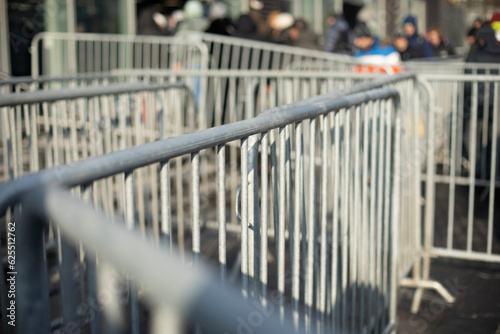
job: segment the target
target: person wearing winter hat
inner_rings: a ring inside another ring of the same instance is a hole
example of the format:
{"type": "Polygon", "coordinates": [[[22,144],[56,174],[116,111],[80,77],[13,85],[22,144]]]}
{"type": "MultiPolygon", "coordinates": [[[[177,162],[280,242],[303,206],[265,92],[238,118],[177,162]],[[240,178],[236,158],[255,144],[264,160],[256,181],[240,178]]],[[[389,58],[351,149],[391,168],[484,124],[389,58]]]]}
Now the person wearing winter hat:
{"type": "Polygon", "coordinates": [[[177,32],[186,31],[193,31],[202,32],[206,30],[209,24],[208,18],[203,17],[203,6],[200,1],[196,0],[190,0],[185,3],[184,8],[184,15],[185,19],[178,24],[177,32]]]}
{"type": "Polygon", "coordinates": [[[419,36],[417,26],[417,21],[416,17],[409,15],[411,16],[407,16],[403,22],[403,27],[409,44],[408,47],[408,52],[414,55],[422,55],[422,57],[433,57],[434,55],[432,48],[429,42],[425,40],[422,36],[419,36]]]}
{"type": "Polygon", "coordinates": [[[353,56],[362,63],[376,66],[374,67],[359,66],[357,70],[360,72],[385,72],[387,67],[393,67],[392,72],[399,72],[400,70],[399,66],[401,62],[400,56],[397,50],[391,45],[386,45],[382,46],[380,43],[380,39],[372,35],[367,25],[363,22],[359,22],[357,26],[354,29],[356,36],[354,43],[358,50],[353,56]]]}
{"type": "Polygon", "coordinates": [[[486,23],[480,30],[478,35],[479,49],[472,55],[467,59],[467,62],[480,63],[500,63],[500,42],[496,39],[495,32],[490,24],[486,23]]]}

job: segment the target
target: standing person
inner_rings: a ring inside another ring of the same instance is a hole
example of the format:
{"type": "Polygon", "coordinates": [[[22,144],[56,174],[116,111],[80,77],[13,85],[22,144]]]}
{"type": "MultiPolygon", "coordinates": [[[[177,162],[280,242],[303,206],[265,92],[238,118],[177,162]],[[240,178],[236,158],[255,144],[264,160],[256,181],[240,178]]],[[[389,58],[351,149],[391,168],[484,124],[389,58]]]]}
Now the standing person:
{"type": "Polygon", "coordinates": [[[177,32],[185,31],[189,31],[202,32],[206,30],[209,24],[208,18],[203,17],[203,5],[197,0],[190,0],[185,3],[184,8],[184,20],[178,23],[177,32]]]}
{"type": "Polygon", "coordinates": [[[401,59],[399,53],[393,46],[389,45],[384,46],[380,45],[380,39],[372,35],[368,27],[364,22],[360,22],[355,28],[356,37],[354,41],[355,46],[359,49],[355,54],[354,57],[364,64],[373,65],[371,66],[361,66],[356,69],[360,72],[387,72],[389,71],[395,73],[400,72],[400,67],[401,59]]]}
{"type": "Polygon", "coordinates": [[[256,31],[259,36],[268,36],[270,29],[269,25],[263,17],[262,15],[262,11],[264,7],[264,5],[262,1],[255,0],[251,0],[249,3],[250,12],[247,14],[255,24],[257,31],[256,31]]]}
{"type": "MultiPolygon", "coordinates": [[[[468,157],[474,148],[477,153],[476,157],[477,173],[481,172],[489,177],[489,168],[491,161],[491,157],[489,154],[493,140],[500,141],[500,138],[491,138],[491,130],[493,117],[495,88],[493,82],[488,83],[480,82],[477,85],[477,90],[475,94],[473,92],[473,85],[470,81],[464,83],[464,133],[463,138],[470,138],[469,134],[472,134],[471,121],[473,116],[473,104],[475,103],[477,107],[477,129],[476,127],[477,145],[475,148],[469,146],[469,141],[464,139],[464,155],[468,157]],[[487,136],[488,148],[485,153],[481,148],[482,136],[487,136]],[[484,126],[482,125],[487,119],[490,130],[485,133],[483,131],[484,126]]],[[[466,61],[472,63],[493,63],[500,64],[500,42],[496,39],[495,32],[490,24],[485,23],[479,32],[478,39],[479,49],[466,61]]],[[[476,74],[483,74],[498,75],[500,71],[500,65],[495,69],[486,70],[483,68],[478,68],[476,74]]],[[[465,74],[472,74],[472,70],[467,68],[465,74]]]]}
{"type": "Polygon", "coordinates": [[[393,35],[393,44],[396,49],[399,53],[402,61],[407,61],[413,59],[420,58],[424,57],[423,53],[421,49],[409,49],[409,42],[404,31],[396,30],[393,35]]]}
{"type": "Polygon", "coordinates": [[[353,48],[355,36],[354,32],[349,25],[343,16],[331,13],[327,20],[328,28],[325,34],[325,38],[324,51],[330,52],[351,55],[353,54],[353,48]]]}
{"type": "Polygon", "coordinates": [[[442,30],[439,26],[433,26],[429,31],[428,38],[433,50],[434,57],[446,58],[447,57],[455,54],[454,48],[446,39],[442,30]]]}
{"type": "Polygon", "coordinates": [[[295,20],[295,23],[288,30],[288,40],[289,44],[293,46],[311,49],[319,50],[318,41],[317,43],[318,38],[317,34],[311,29],[305,20],[300,18],[295,20]]]}
{"type": "Polygon", "coordinates": [[[409,43],[408,48],[409,53],[427,58],[428,57],[433,57],[433,51],[430,43],[426,41],[423,37],[418,34],[417,23],[417,19],[412,15],[406,17],[403,23],[403,27],[407,38],[409,43]]]}
{"type": "Polygon", "coordinates": [[[227,7],[224,3],[220,2],[215,2],[211,4],[209,11],[209,18],[211,22],[210,25],[205,32],[210,33],[227,36],[235,35],[236,30],[232,21],[228,16],[228,11],[227,7]]]}
{"type": "Polygon", "coordinates": [[[479,48],[475,53],[468,58],[467,62],[476,63],[500,63],[500,42],[496,39],[495,32],[490,24],[485,23],[479,32],[478,37],[479,48]]]}
{"type": "Polygon", "coordinates": [[[137,22],[138,29],[136,34],[141,35],[160,36],[169,34],[168,27],[168,21],[166,17],[157,10],[156,6],[148,6],[140,11],[137,22]]]}

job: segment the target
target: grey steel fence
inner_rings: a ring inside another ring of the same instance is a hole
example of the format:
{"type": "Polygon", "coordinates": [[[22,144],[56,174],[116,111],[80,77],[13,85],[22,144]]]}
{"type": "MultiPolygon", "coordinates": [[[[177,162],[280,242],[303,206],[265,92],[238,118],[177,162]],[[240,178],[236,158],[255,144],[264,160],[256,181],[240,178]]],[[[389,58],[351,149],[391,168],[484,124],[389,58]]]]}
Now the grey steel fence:
{"type": "MultiPolygon", "coordinates": [[[[99,259],[99,274],[95,278],[95,286],[87,280],[87,286],[97,289],[99,298],[93,302],[90,298],[78,305],[76,312],[82,317],[73,317],[72,322],[66,319],[60,332],[73,333],[81,330],[83,323],[92,322],[102,307],[105,315],[103,320],[106,333],[121,332],[124,326],[112,313],[113,308],[121,308],[120,302],[110,297],[118,288],[112,284],[117,282],[117,271],[126,272],[131,278],[129,283],[144,292],[143,300],[150,308],[149,325],[152,333],[178,333],[178,324],[183,320],[198,324],[204,333],[238,333],[243,331],[242,324],[256,333],[293,333],[293,326],[281,324],[276,312],[244,301],[235,288],[221,285],[213,271],[207,266],[188,267],[174,254],[163,248],[157,248],[139,235],[125,229],[125,222],[121,221],[117,223],[72,196],[69,192],[50,190],[43,193],[27,195],[22,200],[23,211],[20,222],[11,226],[12,234],[17,236],[17,244],[26,245],[18,248],[17,283],[17,295],[16,302],[18,318],[15,322],[18,333],[49,333],[51,329],[50,317],[51,303],[46,289],[50,273],[44,263],[43,231],[49,221],[61,232],[62,242],[72,245],[82,244],[86,259],[99,259]]],[[[70,293],[63,297],[64,307],[68,307],[72,291],[65,291],[70,293]]],[[[96,263],[89,260],[87,270],[96,263]]]]}
{"type": "Polygon", "coordinates": [[[71,88],[61,90],[41,91],[0,95],[0,109],[2,120],[2,143],[1,147],[3,158],[2,180],[15,178],[29,172],[75,161],[82,158],[98,155],[194,130],[196,126],[193,95],[183,83],[142,84],[118,84],[106,86],[71,88]]]}
{"type": "Polygon", "coordinates": [[[69,88],[74,87],[87,86],[106,85],[118,82],[118,77],[108,72],[98,72],[96,73],[83,73],[76,75],[52,76],[26,77],[10,77],[0,81],[0,93],[4,94],[24,92],[29,91],[43,90],[69,88]]]}
{"type": "Polygon", "coordinates": [[[353,72],[354,68],[357,63],[352,57],[315,50],[294,47],[265,42],[205,33],[186,32],[181,36],[184,38],[189,38],[193,41],[197,41],[205,44],[209,52],[210,57],[209,68],[213,69],[270,70],[286,69],[299,71],[308,70],[313,68],[327,71],[348,72],[353,72]]]}
{"type": "Polygon", "coordinates": [[[32,76],[45,75],[59,75],[89,72],[111,71],[117,69],[144,69],[148,68],[155,69],[206,69],[208,62],[208,53],[204,44],[185,38],[107,34],[62,33],[44,32],[36,35],[33,39],[30,50],[32,54],[32,76]]]}
{"type": "MultiPolygon", "coordinates": [[[[0,186],[0,208],[3,213],[8,206],[15,206],[26,194],[56,184],[72,187],[91,202],[96,181],[119,177],[125,205],[119,208],[104,208],[109,215],[117,211],[131,231],[138,229],[137,215],[140,193],[135,192],[134,179],[141,168],[154,165],[159,167],[159,185],[161,226],[148,226],[145,231],[154,231],[154,242],[168,246],[174,243],[174,235],[182,230],[184,222],[178,219],[172,191],[173,176],[169,168],[172,160],[184,157],[184,164],[189,165],[188,182],[191,191],[189,203],[191,251],[184,255],[185,261],[198,265],[200,258],[211,259],[219,263],[220,276],[230,280],[233,267],[240,272],[241,290],[245,298],[263,304],[264,310],[274,309],[283,321],[286,315],[291,315],[294,327],[311,331],[314,326],[325,332],[334,328],[340,331],[391,331],[395,323],[396,289],[398,282],[399,227],[405,210],[402,199],[407,178],[401,174],[401,163],[408,158],[403,146],[410,132],[403,131],[410,108],[400,109],[399,93],[394,88],[383,88],[336,98],[323,96],[301,104],[294,104],[252,119],[175,137],[24,176],[0,186]],[[229,209],[226,194],[230,191],[226,176],[226,146],[234,141],[240,141],[239,182],[241,189],[240,205],[241,219],[239,245],[227,236],[226,226],[229,209]],[[211,152],[214,176],[205,180],[200,176],[200,156],[204,151],[211,152]],[[212,217],[218,223],[218,232],[212,236],[201,226],[212,217]],[[242,258],[238,261],[235,256],[239,251],[242,258]],[[215,237],[217,246],[210,250],[215,237]]],[[[53,310],[56,317],[62,313],[63,326],[78,319],[78,301],[89,303],[96,298],[95,287],[84,287],[82,276],[91,282],[95,272],[88,255],[77,247],[78,258],[74,256],[76,250],[63,244],[58,245],[62,260],[60,274],[63,308],[53,310]],[[74,292],[75,283],[81,293],[74,299],[63,297],[74,292]]],[[[126,314],[133,332],[138,332],[140,309],[137,300],[143,298],[132,288],[127,296],[130,308],[126,314]]],[[[118,320],[123,310],[110,303],[109,313],[118,312],[118,320]]],[[[94,317],[89,326],[96,333],[99,321],[94,317]]],[[[204,319],[194,319],[196,325],[204,324],[204,319]]],[[[107,269],[98,264],[97,273],[107,269]]],[[[119,298],[121,291],[116,291],[114,298],[119,298]]],[[[2,294],[5,306],[6,295],[2,294]]]]}
{"type": "MultiPolygon", "coordinates": [[[[499,208],[497,196],[500,185],[498,160],[499,152],[499,111],[500,77],[496,75],[456,75],[428,74],[423,76],[435,92],[436,109],[429,113],[426,125],[425,145],[422,152],[427,156],[427,166],[422,178],[426,182],[425,199],[425,224],[423,240],[425,251],[422,258],[422,268],[417,270],[416,280],[421,282],[430,279],[431,258],[435,256],[489,262],[500,262],[499,208]]],[[[422,289],[418,289],[412,309],[416,313],[422,296],[422,289]]],[[[407,280],[404,284],[416,284],[407,280]]]]}

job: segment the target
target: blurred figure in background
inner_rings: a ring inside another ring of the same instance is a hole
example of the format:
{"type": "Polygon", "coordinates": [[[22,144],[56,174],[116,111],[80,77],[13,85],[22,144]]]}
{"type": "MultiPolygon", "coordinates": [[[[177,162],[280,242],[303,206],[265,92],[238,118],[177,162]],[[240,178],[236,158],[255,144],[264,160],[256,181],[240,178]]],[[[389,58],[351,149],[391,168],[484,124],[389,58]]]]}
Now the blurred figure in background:
{"type": "Polygon", "coordinates": [[[266,40],[264,36],[258,33],[258,29],[256,23],[252,19],[249,14],[242,14],[235,23],[235,30],[236,28],[235,36],[241,38],[253,40],[264,41],[266,40]]]}
{"type": "Polygon", "coordinates": [[[411,58],[433,57],[433,51],[431,45],[423,37],[418,34],[417,21],[415,17],[410,15],[406,17],[403,23],[403,27],[409,44],[408,47],[408,51],[412,56],[411,58]]]}
{"type": "Polygon", "coordinates": [[[396,49],[399,53],[402,61],[407,61],[411,59],[419,58],[423,58],[423,53],[418,49],[409,49],[409,42],[404,31],[400,30],[396,30],[393,35],[393,44],[396,49]]]}
{"type": "Polygon", "coordinates": [[[248,14],[248,15],[255,24],[256,25],[257,33],[261,36],[266,36],[269,34],[270,28],[268,24],[264,18],[262,16],[262,10],[264,6],[263,2],[256,0],[250,0],[249,5],[250,10],[248,14]]]}
{"type": "Polygon", "coordinates": [[[479,46],[478,50],[467,59],[467,62],[478,63],[500,63],[500,42],[496,38],[496,34],[494,30],[490,24],[485,23],[479,32],[478,38],[478,42],[479,46]]]}
{"type": "Polygon", "coordinates": [[[447,57],[455,54],[454,49],[450,42],[446,39],[442,30],[440,26],[434,26],[429,30],[428,35],[428,40],[432,47],[434,57],[446,58],[447,57]]]}
{"type": "Polygon", "coordinates": [[[316,33],[311,29],[305,20],[299,18],[295,20],[294,24],[288,30],[288,44],[293,46],[311,49],[319,49],[318,41],[318,37],[316,33]]]}
{"type": "Polygon", "coordinates": [[[137,22],[137,35],[164,36],[169,34],[168,23],[167,17],[159,12],[155,6],[148,6],[140,11],[137,22]]]}
{"type": "Polygon", "coordinates": [[[349,25],[343,16],[331,13],[327,20],[328,29],[325,34],[324,50],[328,52],[338,53],[342,54],[351,55],[353,54],[353,48],[355,36],[354,32],[349,25]]]}
{"type": "Polygon", "coordinates": [[[470,47],[469,48],[468,54],[466,60],[469,59],[472,54],[473,54],[478,50],[479,46],[478,40],[477,40],[480,29],[482,25],[482,22],[478,17],[473,23],[472,27],[468,30],[466,38],[468,43],[470,47]]]}
{"type": "Polygon", "coordinates": [[[287,44],[289,37],[288,32],[288,28],[292,27],[295,21],[294,17],[289,13],[281,13],[277,11],[269,13],[268,19],[268,23],[270,27],[270,32],[268,36],[268,41],[281,44],[287,44]]]}
{"type": "Polygon", "coordinates": [[[227,36],[231,36],[235,35],[236,31],[235,27],[232,22],[232,21],[228,16],[228,8],[224,3],[220,2],[215,2],[211,4],[209,11],[209,18],[211,22],[210,25],[205,32],[210,33],[227,36]]]}
{"type": "Polygon", "coordinates": [[[170,35],[175,35],[179,23],[183,20],[184,20],[184,14],[183,10],[174,10],[168,19],[168,28],[170,35]]]}
{"type": "Polygon", "coordinates": [[[206,30],[209,24],[208,18],[203,17],[203,7],[200,1],[196,0],[190,0],[185,3],[184,8],[184,19],[178,25],[176,33],[183,31],[189,31],[202,32],[206,30]]]}
{"type": "Polygon", "coordinates": [[[376,65],[371,67],[363,66],[358,68],[358,72],[387,72],[387,67],[390,68],[392,72],[399,72],[400,70],[399,66],[401,62],[400,56],[397,50],[391,45],[384,46],[380,45],[380,39],[372,35],[368,27],[364,22],[360,22],[354,29],[356,36],[354,43],[359,50],[355,53],[354,57],[358,59],[361,63],[365,64],[376,65]]]}

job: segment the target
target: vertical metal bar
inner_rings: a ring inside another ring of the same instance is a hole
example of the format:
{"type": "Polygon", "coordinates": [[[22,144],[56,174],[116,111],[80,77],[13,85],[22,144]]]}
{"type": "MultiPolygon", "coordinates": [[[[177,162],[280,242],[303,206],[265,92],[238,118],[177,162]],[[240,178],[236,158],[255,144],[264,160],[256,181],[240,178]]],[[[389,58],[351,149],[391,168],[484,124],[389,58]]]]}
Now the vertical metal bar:
{"type": "Polygon", "coordinates": [[[161,162],[160,172],[160,176],[161,216],[161,230],[162,234],[160,239],[162,243],[167,249],[171,250],[172,244],[172,227],[171,210],[170,187],[170,172],[169,161],[161,162]]]}
{"type": "MultiPolygon", "coordinates": [[[[376,232],[377,234],[376,225],[376,207],[377,199],[376,195],[377,183],[377,165],[376,163],[378,155],[378,133],[377,129],[378,109],[379,101],[373,102],[371,113],[371,133],[370,166],[370,210],[369,229],[370,233],[369,240],[369,285],[375,288],[376,284],[375,280],[376,278],[376,232]]],[[[374,330],[373,326],[377,323],[374,318],[376,312],[375,299],[376,295],[372,289],[368,296],[368,319],[369,331],[374,330]]]]}
{"type": "Polygon", "coordinates": [[[360,303],[359,330],[364,331],[366,330],[365,323],[365,316],[367,313],[365,306],[365,294],[368,290],[369,274],[369,270],[366,270],[368,266],[366,259],[369,257],[369,242],[368,244],[369,234],[368,195],[370,190],[369,179],[369,136],[369,128],[370,116],[373,105],[373,101],[370,101],[368,105],[369,106],[363,105],[363,114],[364,118],[363,123],[363,146],[362,178],[362,204],[361,243],[360,275],[362,282],[362,288],[360,292],[360,303]]]}
{"type": "MultiPolygon", "coordinates": [[[[322,174],[321,195],[321,226],[320,257],[320,291],[318,299],[319,300],[320,322],[322,326],[325,322],[327,283],[327,254],[328,242],[327,238],[328,206],[328,187],[329,183],[328,162],[328,154],[329,138],[328,134],[329,126],[328,115],[324,115],[321,117],[322,147],[322,169],[321,176],[322,174]]],[[[317,329],[321,331],[321,326],[317,329]]]]}
{"type": "MultiPolygon", "coordinates": [[[[131,171],[124,174],[125,182],[125,216],[126,226],[128,230],[135,230],[135,219],[134,180],[134,173],[135,172],[131,171]]],[[[130,286],[130,281],[128,280],[128,284],[130,299],[129,301],[130,305],[130,314],[131,332],[134,334],[138,334],[140,329],[139,328],[139,309],[136,289],[130,286]]]]}
{"type": "Polygon", "coordinates": [[[280,317],[283,322],[285,310],[283,301],[285,296],[285,237],[286,215],[286,136],[286,128],[282,126],[279,130],[279,186],[279,213],[278,232],[277,265],[277,276],[278,294],[280,302],[280,317]]]}
{"type": "Polygon", "coordinates": [[[338,290],[339,284],[338,276],[339,258],[338,254],[339,240],[339,221],[340,213],[339,215],[340,185],[340,166],[341,162],[340,149],[340,113],[336,112],[334,115],[334,148],[334,157],[333,161],[334,167],[332,171],[334,183],[333,186],[334,191],[333,196],[333,208],[332,231],[332,257],[331,290],[331,301],[333,305],[332,318],[332,329],[336,334],[340,329],[340,302],[338,296],[339,295],[338,290]]]}
{"type": "Polygon", "coordinates": [[[301,187],[303,176],[303,155],[301,142],[303,134],[302,130],[303,126],[301,121],[295,124],[296,129],[295,134],[296,149],[295,150],[295,182],[294,221],[293,236],[291,236],[294,240],[293,248],[292,267],[292,310],[295,329],[298,330],[299,326],[299,317],[300,311],[299,307],[300,297],[300,248],[301,226],[301,219],[302,187],[301,187]]]}
{"type": "Polygon", "coordinates": [[[308,220],[307,243],[307,254],[305,286],[305,301],[306,313],[305,318],[306,332],[311,332],[312,317],[313,313],[314,279],[315,249],[316,237],[316,188],[315,161],[316,149],[315,145],[316,135],[316,119],[310,119],[309,156],[309,208],[307,220],[308,220]]]}
{"type": "Polygon", "coordinates": [[[261,291],[262,303],[265,308],[267,305],[267,295],[268,273],[267,267],[268,263],[267,256],[268,258],[268,202],[269,198],[268,187],[268,172],[269,174],[268,165],[269,143],[269,132],[262,134],[261,147],[261,229],[260,233],[261,233],[260,271],[261,291]]]}
{"type": "Polygon", "coordinates": [[[226,158],[226,145],[219,145],[217,149],[217,155],[218,161],[217,178],[218,190],[217,194],[218,204],[218,222],[219,224],[218,229],[219,249],[218,247],[219,259],[219,263],[220,277],[223,284],[226,280],[226,264],[227,266],[226,259],[226,195],[225,191],[226,183],[226,172],[225,168],[226,158]]]}
{"type": "Polygon", "coordinates": [[[400,207],[400,201],[401,197],[400,193],[401,179],[401,171],[400,152],[401,148],[400,144],[401,132],[401,106],[394,101],[395,105],[394,109],[395,117],[393,121],[395,123],[394,136],[394,143],[393,174],[391,206],[391,223],[390,223],[392,247],[391,258],[391,292],[390,301],[391,305],[389,312],[391,323],[395,323],[397,315],[397,304],[398,272],[396,264],[398,263],[399,237],[400,207]]]}
{"type": "Polygon", "coordinates": [[[77,307],[78,303],[77,284],[75,280],[74,266],[75,264],[75,251],[73,246],[68,244],[62,237],[59,228],[57,228],[58,262],[59,266],[61,299],[63,307],[63,325],[72,324],[77,324],[78,320],[77,307]]]}
{"type": "MultiPolygon", "coordinates": [[[[384,179],[385,183],[384,188],[385,194],[384,192],[383,227],[383,239],[382,243],[383,247],[383,253],[382,274],[383,278],[382,285],[382,300],[384,307],[384,312],[382,312],[382,323],[384,327],[392,324],[391,314],[389,317],[390,324],[386,324],[386,308],[390,313],[393,301],[388,285],[389,283],[393,284],[395,283],[390,281],[390,270],[397,264],[391,264],[389,257],[390,252],[397,252],[397,249],[391,249],[389,229],[390,223],[390,197],[392,192],[391,187],[391,178],[392,140],[392,127],[391,123],[392,105],[392,101],[385,101],[385,108],[383,111],[384,116],[383,121],[386,133],[386,139],[384,175],[384,179]]],[[[420,166],[420,155],[417,160],[418,164],[416,166],[419,174],[420,166]]],[[[415,200],[420,207],[419,195],[415,200]]],[[[420,177],[419,180],[417,191],[420,192],[420,177]]],[[[416,133],[417,138],[418,140],[420,134],[416,133]]],[[[414,113],[416,113],[421,109],[417,109],[414,113]]],[[[420,217],[417,222],[421,221],[420,217]]]]}
{"type": "Polygon", "coordinates": [[[258,140],[257,136],[249,136],[248,173],[248,234],[248,239],[249,277],[251,286],[250,291],[252,295],[255,293],[258,280],[258,270],[259,272],[258,260],[259,256],[255,253],[260,251],[258,243],[259,228],[258,199],[258,179],[257,174],[258,144],[258,140]]]}
{"type": "Polygon", "coordinates": [[[488,223],[487,246],[487,253],[492,254],[493,228],[494,215],[495,197],[495,183],[496,179],[497,159],[498,130],[499,97],[499,83],[498,81],[494,83],[494,87],[493,94],[494,94],[493,109],[492,139],[491,156],[491,166],[490,170],[491,172],[490,179],[489,200],[488,223]]]}
{"type": "Polygon", "coordinates": [[[200,258],[201,249],[200,238],[200,152],[195,153],[191,154],[191,208],[192,230],[192,240],[193,262],[195,265],[199,264],[200,258]]]}
{"type": "Polygon", "coordinates": [[[243,298],[248,298],[248,273],[249,269],[248,258],[248,138],[243,138],[241,141],[241,208],[241,255],[242,291],[243,298]]]}
{"type": "MultiPolygon", "coordinates": [[[[86,275],[87,305],[97,305],[97,289],[96,262],[96,258],[95,256],[91,258],[87,255],[85,256],[86,270],[86,275]]],[[[95,334],[99,333],[99,322],[100,316],[99,312],[94,312],[92,317],[90,313],[85,315],[88,316],[89,326],[89,330],[91,334],[95,334]]],[[[82,187],[82,197],[85,202],[92,204],[93,200],[93,188],[92,184],[90,184],[82,187]]]]}
{"type": "Polygon", "coordinates": [[[476,171],[477,143],[477,132],[478,110],[478,83],[477,81],[473,83],[472,92],[472,123],[470,127],[471,131],[470,146],[471,153],[470,158],[469,191],[468,212],[467,235],[467,251],[472,252],[473,229],[474,215],[474,208],[475,186],[476,171]]]}
{"type": "Polygon", "coordinates": [[[350,168],[351,152],[350,131],[351,123],[350,114],[347,110],[343,110],[342,114],[343,116],[344,143],[343,162],[342,170],[343,176],[342,184],[343,190],[342,206],[341,235],[342,259],[342,328],[342,332],[348,330],[348,278],[349,270],[348,258],[349,250],[349,220],[350,214],[349,210],[350,186],[350,168]]]}
{"type": "Polygon", "coordinates": [[[175,161],[176,171],[176,187],[177,217],[178,233],[177,237],[178,241],[177,241],[180,254],[181,258],[184,258],[185,247],[184,244],[184,206],[183,174],[182,157],[178,157],[175,161]]]}
{"type": "Polygon", "coordinates": [[[456,171],[456,159],[457,133],[457,121],[458,115],[457,102],[458,86],[457,82],[453,82],[452,85],[452,115],[452,120],[451,147],[451,158],[450,163],[451,167],[450,172],[449,198],[448,209],[447,243],[446,244],[447,249],[452,249],[453,245],[454,214],[455,212],[456,171]]]}
{"type": "Polygon", "coordinates": [[[17,325],[16,330],[20,333],[35,333],[37,332],[50,333],[50,310],[47,266],[44,247],[43,236],[44,229],[46,225],[45,217],[34,217],[30,212],[29,206],[31,203],[23,207],[19,224],[15,225],[16,240],[17,244],[23,246],[17,248],[18,262],[15,267],[16,273],[10,271],[7,273],[9,282],[15,281],[17,286],[16,297],[17,325]]]}
{"type": "Polygon", "coordinates": [[[360,206],[361,202],[360,193],[361,182],[360,177],[360,145],[361,111],[361,106],[357,106],[350,112],[354,111],[355,122],[354,141],[354,203],[353,221],[351,227],[352,228],[351,232],[353,241],[350,245],[352,251],[352,259],[350,259],[350,265],[352,269],[352,274],[351,281],[354,283],[352,288],[351,297],[351,330],[356,331],[356,316],[359,316],[356,311],[357,307],[357,289],[359,282],[357,282],[358,278],[358,252],[359,232],[360,228],[359,226],[361,209],[360,206]]]}
{"type": "MultiPolygon", "coordinates": [[[[119,334],[124,333],[126,326],[124,317],[121,308],[121,298],[119,290],[116,286],[117,285],[119,273],[107,262],[101,261],[99,264],[99,269],[97,272],[97,285],[99,291],[107,291],[106,297],[108,298],[106,302],[100,301],[103,305],[103,315],[104,320],[103,329],[103,333],[119,334]]],[[[134,326],[132,326],[131,330],[134,330],[134,326]]],[[[100,307],[97,304],[96,307],[100,307]]]]}

